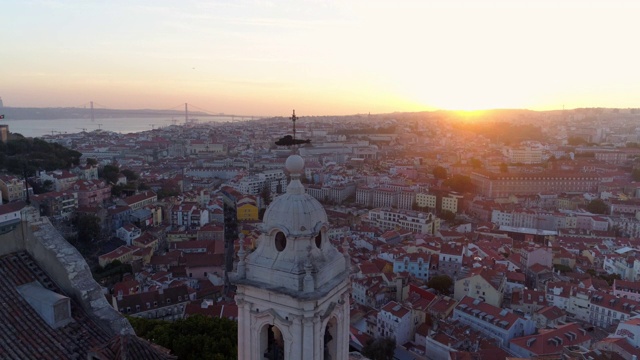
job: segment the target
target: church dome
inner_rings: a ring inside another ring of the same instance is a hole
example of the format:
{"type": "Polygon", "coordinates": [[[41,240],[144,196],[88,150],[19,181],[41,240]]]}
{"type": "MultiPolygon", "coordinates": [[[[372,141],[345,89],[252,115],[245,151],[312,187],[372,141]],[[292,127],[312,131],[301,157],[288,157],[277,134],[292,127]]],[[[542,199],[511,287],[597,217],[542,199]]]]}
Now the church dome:
{"type": "Polygon", "coordinates": [[[276,229],[284,232],[288,235],[310,235],[318,232],[322,226],[327,224],[328,221],[326,213],[322,205],[314,198],[306,193],[304,188],[299,179],[304,167],[304,161],[302,157],[298,155],[291,155],[286,161],[285,166],[291,175],[292,179],[285,194],[277,197],[266,210],[263,221],[264,230],[269,234],[276,229]]]}

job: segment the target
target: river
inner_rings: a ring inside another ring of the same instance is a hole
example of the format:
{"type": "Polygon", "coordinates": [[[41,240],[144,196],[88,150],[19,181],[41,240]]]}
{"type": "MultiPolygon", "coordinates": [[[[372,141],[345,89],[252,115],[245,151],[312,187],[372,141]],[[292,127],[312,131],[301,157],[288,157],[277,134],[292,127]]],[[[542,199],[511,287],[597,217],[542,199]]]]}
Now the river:
{"type": "MultiPolygon", "coordinates": [[[[26,137],[38,137],[60,133],[76,133],[84,131],[91,131],[99,129],[121,133],[132,133],[153,130],[151,129],[168,126],[173,123],[173,119],[166,117],[161,118],[157,117],[145,117],[141,118],[108,118],[91,120],[89,119],[58,119],[36,120],[14,120],[4,119],[0,120],[0,124],[8,124],[10,133],[19,133],[26,137]]],[[[221,122],[232,121],[231,117],[218,116],[216,117],[206,117],[200,118],[199,122],[221,122]]],[[[184,123],[184,119],[176,119],[175,123],[179,125],[184,123]]]]}

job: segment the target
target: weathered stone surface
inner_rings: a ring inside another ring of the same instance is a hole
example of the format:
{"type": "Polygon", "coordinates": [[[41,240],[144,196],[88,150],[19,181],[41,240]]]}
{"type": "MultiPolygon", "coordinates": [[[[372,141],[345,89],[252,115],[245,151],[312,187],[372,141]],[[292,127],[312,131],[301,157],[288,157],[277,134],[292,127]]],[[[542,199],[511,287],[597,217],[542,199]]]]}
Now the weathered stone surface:
{"type": "Polygon", "coordinates": [[[134,334],[134,330],[126,319],[109,304],[103,294],[100,286],[93,278],[89,267],[80,253],[62,237],[45,217],[36,222],[30,223],[31,233],[25,236],[25,248],[56,283],[69,295],[75,298],[95,320],[97,324],[109,330],[111,334],[134,334]]]}

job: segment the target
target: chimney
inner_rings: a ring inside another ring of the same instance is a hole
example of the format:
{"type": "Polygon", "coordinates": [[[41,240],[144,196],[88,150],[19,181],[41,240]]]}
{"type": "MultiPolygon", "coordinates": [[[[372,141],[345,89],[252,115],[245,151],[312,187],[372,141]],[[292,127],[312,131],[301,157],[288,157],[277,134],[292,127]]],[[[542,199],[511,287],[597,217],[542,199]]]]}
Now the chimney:
{"type": "Polygon", "coordinates": [[[123,295],[123,294],[122,290],[119,290],[117,295],[117,299],[118,301],[122,301],[123,295]]]}
{"type": "Polygon", "coordinates": [[[162,295],[163,294],[163,290],[164,290],[162,286],[160,286],[158,290],[158,293],[162,295]]]}

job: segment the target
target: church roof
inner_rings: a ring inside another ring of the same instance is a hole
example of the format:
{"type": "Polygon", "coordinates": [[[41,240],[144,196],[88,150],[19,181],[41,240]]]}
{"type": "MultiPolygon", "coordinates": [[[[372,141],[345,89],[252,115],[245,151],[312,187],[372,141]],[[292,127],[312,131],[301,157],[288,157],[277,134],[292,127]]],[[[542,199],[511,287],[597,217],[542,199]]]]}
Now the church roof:
{"type": "Polygon", "coordinates": [[[72,322],[65,326],[57,328],[52,328],[17,291],[20,286],[37,282],[47,289],[64,297],[61,290],[26,252],[15,252],[0,257],[0,300],[4,305],[0,307],[0,357],[11,359],[72,359],[78,356],[85,358],[90,348],[106,343],[110,336],[90,319],[81,306],[74,301],[70,302],[72,322]]]}
{"type": "Polygon", "coordinates": [[[323,206],[314,198],[310,195],[306,194],[305,190],[298,177],[304,166],[304,160],[298,155],[293,155],[288,158],[286,163],[287,169],[293,176],[285,194],[277,197],[267,209],[264,216],[264,227],[267,232],[274,228],[278,228],[290,234],[307,234],[316,233],[319,229],[318,225],[326,224],[328,221],[326,213],[323,206]]]}

